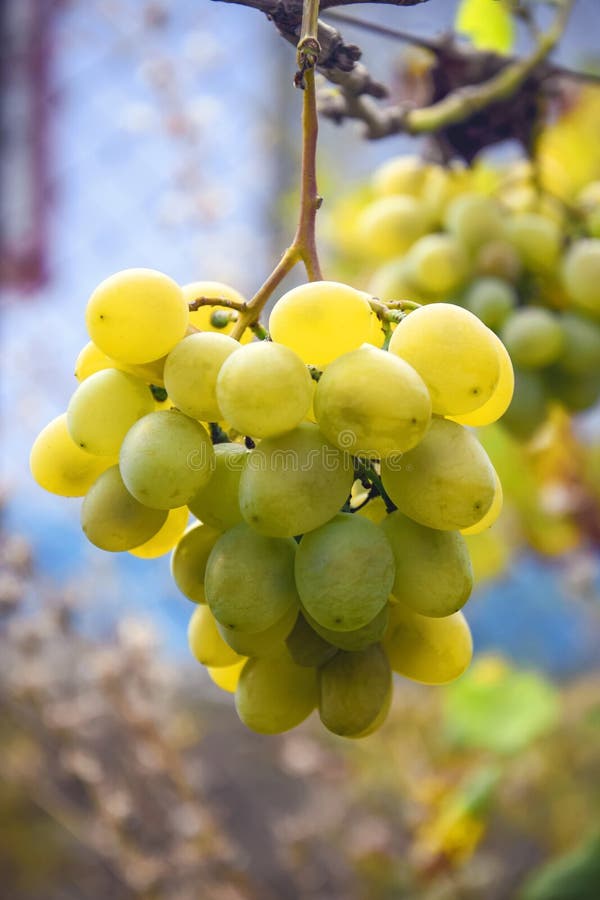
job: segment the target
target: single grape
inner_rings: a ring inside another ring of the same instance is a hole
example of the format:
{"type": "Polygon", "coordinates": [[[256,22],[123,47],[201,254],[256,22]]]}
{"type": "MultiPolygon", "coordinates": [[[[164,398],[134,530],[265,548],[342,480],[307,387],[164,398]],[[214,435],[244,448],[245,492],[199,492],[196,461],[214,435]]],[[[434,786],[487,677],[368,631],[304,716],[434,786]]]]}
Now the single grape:
{"type": "Polygon", "coordinates": [[[119,464],[126,487],[139,501],[160,509],[170,509],[187,504],[210,478],[215,467],[215,456],[212,444],[205,428],[199,423],[176,410],[152,412],[138,421],[129,431],[121,447],[119,464]]]}
{"type": "Polygon", "coordinates": [[[462,426],[444,419],[434,419],[426,436],[416,448],[395,459],[382,462],[381,476],[386,493],[403,513],[423,525],[442,530],[458,530],[475,524],[485,516],[493,502],[495,490],[495,472],[486,452],[473,434],[462,426]]]}
{"type": "Polygon", "coordinates": [[[459,241],[451,235],[443,234],[428,234],[415,242],[406,257],[406,264],[408,277],[418,291],[423,293],[426,297],[448,299],[461,287],[468,275],[469,264],[467,255],[459,241]]]}
{"type": "Polygon", "coordinates": [[[356,653],[341,651],[319,670],[319,712],[321,720],[327,729],[335,734],[348,737],[357,736],[368,730],[375,720],[379,718],[382,708],[388,703],[392,680],[389,663],[381,646],[377,644],[356,653]]]}
{"type": "Polygon", "coordinates": [[[73,441],[84,450],[95,455],[116,456],[124,438],[134,423],[154,410],[155,404],[151,393],[146,384],[130,375],[115,369],[104,369],[91,375],[81,383],[72,396],[67,409],[67,425],[73,441]]]}
{"type": "Polygon", "coordinates": [[[355,455],[383,458],[400,453],[415,446],[427,431],[431,416],[431,400],[426,386],[414,368],[398,356],[372,347],[364,347],[342,356],[329,365],[318,382],[314,406],[317,421],[326,438],[342,450],[355,455]]]}
{"type": "Polygon", "coordinates": [[[515,387],[512,400],[502,419],[502,424],[515,436],[522,440],[526,440],[532,437],[542,423],[546,420],[548,412],[548,397],[542,376],[538,372],[521,370],[516,369],[515,374],[515,387]]]}
{"type": "Polygon", "coordinates": [[[263,631],[252,633],[246,633],[235,629],[228,628],[217,621],[217,627],[222,637],[236,652],[245,656],[260,658],[278,656],[285,652],[285,642],[295,625],[298,615],[298,607],[294,603],[286,611],[280,619],[263,631]]]}
{"type": "Polygon", "coordinates": [[[397,194],[409,195],[418,197],[423,187],[428,170],[428,166],[422,158],[416,155],[394,157],[380,165],[373,174],[372,184],[375,194],[382,196],[397,194]]]}
{"type": "MultiPolygon", "coordinates": [[[[182,292],[186,303],[189,304],[202,297],[211,298],[224,298],[242,305],[245,301],[245,297],[234,288],[221,282],[213,281],[196,281],[182,286],[182,292]]],[[[230,312],[225,307],[203,306],[189,313],[189,321],[192,326],[200,331],[215,332],[227,335],[231,332],[235,325],[235,317],[228,317],[228,321],[220,328],[213,324],[214,315],[215,311],[230,312]]],[[[251,342],[254,336],[250,330],[246,330],[240,341],[243,344],[251,342]]]]}
{"type": "Polygon", "coordinates": [[[555,221],[539,213],[525,212],[510,216],[506,224],[506,234],[519,254],[524,266],[532,271],[544,273],[553,271],[558,263],[562,240],[561,226],[555,221]]]}
{"type": "Polygon", "coordinates": [[[397,510],[385,518],[381,526],[392,548],[396,564],[396,577],[392,590],[394,597],[415,612],[432,617],[447,616],[462,608],[470,596],[473,585],[473,574],[466,544],[461,534],[455,531],[441,531],[424,526],[408,518],[397,510]]]}
{"type": "Polygon", "coordinates": [[[218,629],[217,624],[209,608],[205,605],[199,605],[193,612],[188,625],[188,642],[192,655],[203,665],[215,668],[231,666],[241,661],[240,657],[223,639],[218,629]]]}
{"type": "Polygon", "coordinates": [[[489,400],[478,409],[474,411],[461,416],[454,416],[450,418],[460,424],[473,427],[479,427],[493,423],[502,417],[510,405],[514,391],[515,377],[511,359],[503,343],[497,337],[496,344],[500,359],[500,376],[496,387],[489,400]]]}
{"type": "Polygon", "coordinates": [[[259,534],[245,524],[240,524],[227,531],[215,544],[207,563],[205,585],[207,601],[218,621],[230,629],[252,634],[265,630],[279,621],[292,606],[298,609],[299,600],[294,581],[294,561],[296,553],[296,545],[293,539],[283,539],[267,537],[259,534]]]}
{"type": "Polygon", "coordinates": [[[581,412],[594,406],[600,396],[600,372],[594,371],[583,374],[571,374],[564,371],[559,365],[545,371],[544,376],[545,383],[549,393],[562,403],[571,412],[581,412]]]}
{"type": "Polygon", "coordinates": [[[494,331],[498,331],[507,318],[517,305],[517,295],[513,287],[505,281],[499,278],[486,277],[474,280],[465,294],[464,301],[465,307],[478,317],[486,325],[494,331]]]}
{"type": "Polygon", "coordinates": [[[221,689],[229,693],[235,693],[242,670],[246,662],[246,658],[242,658],[239,662],[231,666],[223,667],[207,667],[207,671],[212,681],[221,689]]]}
{"type": "Polygon", "coordinates": [[[562,278],[565,289],[571,302],[583,311],[596,315],[600,315],[600,239],[582,239],[574,242],[565,255],[562,266],[562,278]]]}
{"type": "Polygon", "coordinates": [[[425,209],[413,196],[396,194],[375,200],[362,211],[357,221],[357,231],[365,256],[381,260],[390,259],[406,252],[416,240],[426,233],[428,223],[425,209]]]}
{"type": "Polygon", "coordinates": [[[76,378],[80,383],[98,371],[119,367],[114,361],[104,353],[90,340],[81,350],[76,358],[74,373],[76,378]]]}
{"type": "Polygon", "coordinates": [[[216,382],[223,363],[234,352],[240,348],[240,344],[227,335],[210,332],[190,334],[177,344],[168,355],[164,371],[165,387],[174,405],[187,415],[193,418],[204,421],[219,421],[222,417],[216,398],[216,382]]]}
{"type": "Polygon", "coordinates": [[[501,337],[515,365],[524,369],[535,369],[544,367],[556,361],[563,351],[564,341],[563,333],[558,317],[546,309],[534,307],[517,309],[507,320],[502,328],[501,337]]]}
{"type": "Polygon", "coordinates": [[[411,280],[406,257],[402,257],[390,261],[376,269],[369,282],[369,294],[384,301],[404,299],[420,302],[424,299],[411,280]]]}
{"type": "Polygon", "coordinates": [[[478,251],[474,263],[475,272],[482,277],[488,277],[497,278],[514,284],[518,279],[521,273],[522,266],[519,254],[509,241],[501,239],[496,239],[483,244],[478,251]]]}
{"type": "Polygon", "coordinates": [[[290,348],[306,363],[321,367],[326,365],[338,356],[356,348],[369,339],[373,317],[367,295],[345,284],[327,281],[316,281],[296,287],[284,294],[275,304],[269,317],[269,331],[273,340],[290,348]]]}
{"type": "Polygon", "coordinates": [[[309,623],[304,615],[300,613],[292,630],[286,638],[286,645],[289,653],[296,664],[302,666],[317,668],[324,664],[336,654],[338,649],[322,637],[309,623]]]}
{"type": "Polygon", "coordinates": [[[85,496],[81,510],[81,522],[84,533],[90,542],[101,549],[114,552],[129,550],[145,542],[158,532],[166,520],[166,511],[148,508],[140,503],[127,491],[117,465],[104,471],[94,483],[85,496]]]}
{"type": "Polygon", "coordinates": [[[239,483],[239,503],[244,520],[260,533],[276,537],[290,537],[310,531],[331,519],[341,508],[349,495],[354,476],[352,458],[327,442],[316,425],[306,422],[279,438],[268,438],[262,441],[251,451],[239,483]]]}
{"type": "Polygon", "coordinates": [[[309,625],[320,637],[335,647],[347,651],[357,651],[362,650],[380,641],[385,633],[388,621],[388,605],[386,604],[372,620],[360,628],[350,631],[342,631],[325,628],[318,623],[305,609],[303,613],[309,625]]]}
{"type": "Polygon", "coordinates": [[[189,502],[189,509],[201,521],[212,527],[223,531],[242,521],[239,497],[240,479],[248,459],[248,452],[243,445],[235,443],[222,443],[214,445],[215,459],[215,469],[210,479],[194,496],[189,502]]]}
{"type": "Polygon", "coordinates": [[[186,531],[176,545],[171,558],[170,568],[172,577],[180,591],[189,599],[196,603],[206,603],[206,598],[204,586],[207,560],[216,542],[220,536],[219,532],[203,524],[196,524],[186,531]]]}
{"type": "Polygon", "coordinates": [[[389,543],[379,528],[367,519],[349,514],[338,514],[331,521],[303,537],[298,548],[295,569],[296,583],[303,607],[313,619],[325,628],[342,631],[353,631],[369,624],[385,605],[391,590],[395,573],[393,556],[389,543]]]}
{"type": "Polygon", "coordinates": [[[410,313],[395,330],[390,341],[389,350],[409,363],[419,374],[427,386],[431,395],[433,413],[444,415],[461,415],[478,409],[491,398],[500,378],[500,359],[495,335],[469,311],[451,304],[439,303],[420,308],[410,313]]]}
{"type": "Polygon", "coordinates": [[[168,353],[185,334],[188,326],[189,312],[180,287],[166,275],[151,269],[138,268],[124,270],[105,279],[92,293],[86,309],[86,323],[90,337],[97,347],[109,356],[127,363],[146,363],[158,359],[168,353]]]}
{"type": "Polygon", "coordinates": [[[170,551],[181,538],[185,530],[189,516],[189,509],[185,506],[169,510],[165,522],[156,534],[143,544],[129,551],[132,555],[142,559],[156,558],[164,555],[170,551]]]}
{"type": "Polygon", "coordinates": [[[262,438],[272,437],[295,428],[307,414],[312,400],[312,379],[306,367],[298,356],[289,347],[267,341],[250,344],[241,348],[225,360],[218,375],[216,388],[217,400],[223,418],[240,433],[262,438]]]}
{"type": "Polygon", "coordinates": [[[84,451],[73,441],[68,431],[66,414],[62,414],[51,421],[37,436],[31,449],[29,463],[31,472],[38,485],[48,492],[67,497],[79,497],[84,495],[102,472],[115,463],[115,459],[110,457],[98,457],[84,451]]]}
{"type": "Polygon", "coordinates": [[[383,644],[392,670],[412,680],[433,685],[444,684],[456,679],[467,669],[472,657],[473,648],[470,630],[461,611],[442,618],[434,618],[421,615],[399,603],[390,609],[390,623],[383,644]]]}
{"type": "Polygon", "coordinates": [[[502,211],[497,201],[490,197],[475,193],[463,193],[451,201],[446,209],[445,224],[447,229],[463,246],[469,252],[475,252],[487,243],[503,237],[504,231],[504,223],[502,211]]]}
{"type": "Polygon", "coordinates": [[[503,508],[503,492],[501,482],[496,472],[496,482],[494,498],[489,510],[483,518],[473,526],[461,530],[462,534],[467,536],[472,535],[477,535],[491,527],[497,520],[503,508]]]}
{"type": "Polygon", "coordinates": [[[567,312],[561,316],[560,323],[563,334],[563,346],[561,355],[558,362],[562,370],[572,375],[584,375],[600,370],[600,325],[581,314],[567,312]]]}
{"type": "Polygon", "coordinates": [[[236,708],[239,718],[247,727],[256,732],[266,734],[282,733],[298,725],[307,718],[316,706],[318,698],[317,680],[315,670],[297,665],[287,656],[270,659],[250,659],[243,668],[236,691],[235,700],[236,708]]]}

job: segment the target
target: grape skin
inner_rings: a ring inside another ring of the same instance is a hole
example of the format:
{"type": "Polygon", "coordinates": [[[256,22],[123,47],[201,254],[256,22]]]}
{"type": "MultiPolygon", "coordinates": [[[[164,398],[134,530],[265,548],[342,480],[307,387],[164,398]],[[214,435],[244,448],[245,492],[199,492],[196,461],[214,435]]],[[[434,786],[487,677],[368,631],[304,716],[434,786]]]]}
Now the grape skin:
{"type": "Polygon", "coordinates": [[[263,631],[250,634],[235,629],[231,629],[217,622],[217,627],[223,639],[239,654],[252,657],[268,657],[280,655],[284,649],[284,643],[294,627],[298,617],[298,608],[293,603],[280,619],[263,631]]]}
{"type": "Polygon", "coordinates": [[[509,317],[502,328],[501,337],[515,365],[521,368],[534,369],[541,368],[555,362],[561,355],[564,345],[564,338],[559,319],[549,311],[541,308],[527,308],[518,310],[509,317]]]}
{"type": "Polygon", "coordinates": [[[390,624],[383,645],[393,671],[411,680],[432,685],[445,684],[458,678],[466,669],[471,661],[473,650],[472,637],[467,623],[461,611],[442,618],[433,618],[420,615],[399,603],[390,609],[390,624]]]}
{"type": "Polygon", "coordinates": [[[172,554],[170,567],[171,575],[177,587],[186,597],[196,603],[206,603],[206,598],[204,585],[207,562],[211,551],[220,536],[219,532],[201,523],[189,528],[178,542],[172,554]]]}
{"type": "Polygon", "coordinates": [[[116,460],[112,457],[98,457],[84,451],[72,440],[68,430],[66,412],[54,419],[44,427],[33,443],[29,460],[30,471],[38,485],[48,492],[67,497],[83,497],[101,473],[114,464],[116,460]]]}
{"type": "Polygon", "coordinates": [[[340,631],[323,627],[304,609],[303,613],[309,625],[321,638],[336,648],[348,651],[359,651],[380,641],[385,633],[388,621],[388,605],[385,605],[370,622],[360,628],[350,631],[340,631]]]}
{"type": "Polygon", "coordinates": [[[294,627],[286,638],[286,646],[292,658],[297,665],[318,668],[334,656],[338,649],[321,636],[309,623],[302,611],[297,617],[294,627]]]}
{"type": "Polygon", "coordinates": [[[167,514],[164,510],[151,509],[141,504],[127,491],[120,474],[118,466],[112,466],[100,475],[89,490],[84,499],[81,511],[81,522],[83,531],[90,542],[101,549],[113,552],[126,551],[140,545],[155,535],[165,522],[167,514]]]}
{"type": "Polygon", "coordinates": [[[169,552],[182,537],[189,519],[189,510],[185,506],[169,510],[165,522],[159,531],[147,541],[139,546],[129,551],[131,555],[144,559],[156,558],[164,555],[169,552]]]}
{"type": "Polygon", "coordinates": [[[187,336],[174,347],[167,357],[164,370],[165,387],[174,405],[188,416],[203,421],[217,421],[222,417],[216,396],[216,384],[218,375],[225,360],[241,346],[238,342],[224,334],[205,332],[187,336]]]}
{"type": "Polygon", "coordinates": [[[207,671],[213,683],[226,692],[235,694],[242,670],[247,660],[243,657],[239,662],[231,666],[223,667],[207,667],[207,671]]]}
{"type": "Polygon", "coordinates": [[[368,730],[380,716],[382,709],[388,704],[391,687],[391,673],[389,664],[381,645],[377,644],[356,653],[341,651],[319,670],[319,713],[322,722],[329,731],[340,736],[358,736],[368,730]]]}
{"type": "Polygon", "coordinates": [[[509,407],[514,394],[515,378],[512,362],[508,352],[502,342],[496,337],[496,344],[500,362],[500,373],[497,385],[489,400],[478,409],[465,415],[448,417],[454,421],[465,426],[478,427],[484,426],[497,421],[503,416],[509,407]]]}
{"type": "Polygon", "coordinates": [[[223,639],[217,627],[217,623],[209,608],[205,605],[199,605],[193,612],[188,625],[188,643],[193,656],[203,665],[215,668],[230,666],[240,662],[241,658],[223,639]]]}
{"type": "Polygon", "coordinates": [[[214,444],[215,462],[215,469],[208,482],[194,494],[188,505],[191,512],[201,521],[214,528],[223,531],[241,522],[243,518],[240,508],[239,496],[240,480],[248,459],[248,452],[243,445],[235,443],[214,444]]]}
{"type": "Polygon", "coordinates": [[[284,732],[298,725],[307,718],[316,706],[318,697],[316,673],[314,669],[298,666],[289,657],[283,656],[272,659],[250,659],[243,667],[236,691],[235,702],[238,715],[242,722],[253,731],[264,734],[272,734],[284,732]]]}
{"type": "Polygon", "coordinates": [[[357,222],[357,232],[365,253],[377,259],[386,260],[406,252],[416,240],[424,234],[427,228],[427,216],[425,208],[412,196],[396,194],[377,199],[363,210],[357,222]]]}

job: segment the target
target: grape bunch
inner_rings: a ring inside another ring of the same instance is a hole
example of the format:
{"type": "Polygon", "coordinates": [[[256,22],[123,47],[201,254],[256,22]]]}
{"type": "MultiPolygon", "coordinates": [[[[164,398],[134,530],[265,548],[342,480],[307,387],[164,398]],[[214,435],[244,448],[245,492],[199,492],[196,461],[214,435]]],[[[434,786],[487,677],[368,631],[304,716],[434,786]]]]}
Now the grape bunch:
{"type": "Polygon", "coordinates": [[[269,318],[269,340],[233,339],[231,310],[196,306],[195,299],[241,300],[228,285],[200,281],[183,288],[153,269],[130,269],[107,278],[91,295],[85,315],[91,341],[81,352],[74,367],[79,383],[65,411],[40,433],[31,451],[31,470],[39,485],[55,494],[83,498],[80,523],[87,538],[100,549],[150,558],[170,552],[174,585],[195,605],[188,631],[190,650],[220,688],[234,693],[239,719],[255,732],[276,733],[295,727],[316,708],[325,727],[339,736],[359,737],[372,733],[385,719],[392,693],[392,671],[427,684],[443,684],[461,675],[471,659],[472,638],[461,610],[471,594],[473,574],[465,536],[486,529],[500,513],[503,490],[488,456],[469,426],[497,420],[512,401],[513,373],[509,357],[498,336],[470,311],[449,304],[386,306],[349,285],[319,280],[290,290],[275,303],[269,318]]]}
{"type": "Polygon", "coordinates": [[[496,170],[481,163],[471,168],[431,165],[414,156],[392,158],[376,171],[369,185],[340,203],[331,220],[336,230],[331,240],[357,284],[362,280],[369,292],[384,301],[407,298],[423,303],[452,302],[471,311],[500,336],[514,363],[516,380],[514,399],[501,422],[519,439],[528,440],[547,419],[549,413],[556,404],[573,413],[593,407],[600,396],[600,182],[590,183],[568,204],[538,190],[531,164],[523,160],[496,170]]]}

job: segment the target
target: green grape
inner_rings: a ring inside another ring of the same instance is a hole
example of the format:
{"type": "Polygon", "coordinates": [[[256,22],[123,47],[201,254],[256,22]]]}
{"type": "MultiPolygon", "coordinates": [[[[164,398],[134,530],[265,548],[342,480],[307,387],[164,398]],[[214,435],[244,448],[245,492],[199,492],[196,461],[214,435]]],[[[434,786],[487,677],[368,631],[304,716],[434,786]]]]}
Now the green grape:
{"type": "Polygon", "coordinates": [[[139,501],[160,509],[170,509],[187,504],[210,478],[215,466],[215,454],[207,431],[201,424],[176,410],[165,410],[151,413],[138,421],[129,431],[121,447],[119,462],[123,479],[128,489],[139,501]]]}
{"type": "Polygon", "coordinates": [[[114,463],[116,459],[109,457],[97,457],[82,450],[72,439],[68,431],[66,414],[62,414],[51,421],[37,436],[31,449],[29,463],[31,472],[38,485],[48,492],[62,496],[71,497],[84,496],[99,475],[114,463]]]}
{"type": "Polygon", "coordinates": [[[196,524],[186,531],[176,545],[171,558],[171,575],[178,589],[189,599],[196,603],[206,603],[206,598],[204,584],[208,558],[215,544],[221,535],[219,532],[203,524],[196,524]]]}
{"type": "Polygon", "coordinates": [[[230,666],[240,662],[240,657],[223,639],[217,627],[216,620],[207,606],[203,605],[197,607],[192,614],[188,627],[188,642],[192,655],[203,665],[215,668],[230,666]]]}
{"type": "Polygon", "coordinates": [[[256,732],[266,734],[272,734],[284,732],[298,725],[307,718],[316,706],[318,698],[316,670],[296,665],[291,658],[283,656],[270,659],[250,659],[243,668],[236,691],[235,700],[236,708],[239,718],[247,727],[256,732]]]}
{"type": "Polygon", "coordinates": [[[95,455],[116,456],[124,438],[134,423],[155,409],[154,399],[146,384],[130,375],[115,369],[104,369],[91,375],[81,383],[72,396],[67,409],[67,425],[73,441],[84,450],[95,455]]]}
{"type": "Polygon", "coordinates": [[[518,309],[507,320],[502,328],[501,337],[515,365],[524,369],[535,369],[544,367],[554,362],[560,357],[564,344],[563,331],[558,317],[546,309],[531,307],[518,309]]]}
{"type": "Polygon", "coordinates": [[[488,277],[486,278],[479,278],[472,282],[464,298],[464,306],[478,317],[486,325],[492,330],[498,331],[517,304],[517,295],[513,287],[505,281],[499,278],[488,277]]]}
{"type": "Polygon", "coordinates": [[[337,648],[322,637],[309,623],[304,615],[300,613],[292,630],[286,638],[287,649],[296,664],[302,666],[317,668],[324,664],[337,653],[337,648]]]}
{"type": "Polygon", "coordinates": [[[215,459],[215,468],[210,480],[199,490],[189,502],[189,510],[199,519],[212,527],[223,531],[242,521],[242,514],[240,510],[239,493],[240,478],[246,466],[248,453],[244,445],[233,443],[223,443],[214,445],[215,459]]]}
{"type": "Polygon", "coordinates": [[[389,664],[381,645],[377,644],[356,653],[341,651],[319,670],[319,712],[321,720],[327,729],[337,735],[349,737],[358,736],[368,730],[380,716],[381,711],[389,702],[392,678],[389,664]]]}
{"type": "Polygon", "coordinates": [[[369,284],[369,293],[374,297],[387,301],[401,299],[409,299],[413,301],[420,302],[423,298],[414,285],[410,278],[406,257],[394,259],[379,267],[373,274],[369,284]]]}
{"type": "Polygon", "coordinates": [[[414,310],[397,327],[390,340],[389,350],[413,366],[426,384],[431,395],[433,412],[442,415],[461,415],[478,409],[490,399],[499,381],[501,365],[496,336],[471,312],[451,304],[437,303],[414,310]]]}
{"type": "Polygon", "coordinates": [[[277,537],[290,537],[310,531],[331,519],[341,508],[349,495],[354,477],[351,457],[326,442],[318,427],[306,421],[280,438],[266,438],[251,452],[239,482],[239,501],[242,514],[247,523],[262,534],[277,537]]]}
{"type": "Polygon", "coordinates": [[[474,263],[474,268],[477,274],[483,277],[499,278],[514,284],[520,276],[522,267],[520,258],[516,250],[509,241],[497,238],[482,245],[477,253],[474,263]]]}
{"type": "Polygon", "coordinates": [[[600,370],[600,325],[582,315],[567,312],[562,315],[560,321],[563,334],[563,347],[559,362],[560,368],[569,374],[578,375],[583,375],[600,370]]]}
{"type": "Polygon", "coordinates": [[[396,194],[375,200],[364,209],[357,220],[357,232],[365,257],[386,260],[405,253],[417,239],[426,232],[428,223],[425,208],[413,196],[396,194]]]}
{"type": "Polygon", "coordinates": [[[294,563],[296,548],[295,540],[264,537],[243,523],[227,531],[216,543],[207,562],[205,586],[207,601],[218,621],[230,629],[252,634],[268,629],[279,620],[293,607],[298,610],[299,600],[294,581],[294,563]]]}
{"type": "Polygon", "coordinates": [[[503,237],[504,229],[503,214],[497,202],[492,198],[477,193],[463,193],[451,201],[446,209],[445,224],[447,229],[463,246],[469,252],[474,252],[480,249],[485,244],[503,237]]]}
{"type": "Polygon", "coordinates": [[[443,530],[456,530],[469,527],[482,519],[492,504],[495,491],[495,472],[486,452],[473,434],[462,426],[444,419],[434,419],[426,436],[418,446],[401,457],[382,463],[381,477],[387,494],[402,512],[422,525],[443,530]]]}
{"type": "Polygon", "coordinates": [[[478,522],[474,525],[461,530],[461,534],[465,536],[477,535],[490,528],[496,521],[500,515],[503,507],[503,495],[502,484],[496,472],[496,485],[494,499],[486,515],[478,522]]]}
{"type": "Polygon", "coordinates": [[[310,616],[323,627],[340,631],[354,631],[370,623],[386,604],[392,587],[395,571],[393,556],[389,543],[379,528],[367,519],[349,514],[338,514],[331,521],[303,537],[298,548],[295,569],[296,583],[303,607],[310,616]]]}
{"type": "Polygon", "coordinates": [[[562,267],[562,278],[564,286],[569,298],[574,305],[589,313],[600,315],[600,239],[582,239],[574,242],[565,255],[562,267]]]}
{"type": "MultiPolygon", "coordinates": [[[[182,286],[182,292],[186,303],[189,304],[201,297],[212,298],[226,298],[240,305],[245,302],[244,296],[235,289],[224,283],[215,281],[196,281],[182,286]]],[[[231,319],[219,328],[213,324],[212,319],[216,310],[221,311],[221,308],[212,306],[202,306],[189,313],[189,321],[192,326],[200,331],[215,332],[228,335],[233,329],[235,325],[235,318],[231,319]]],[[[249,343],[255,337],[248,328],[240,340],[242,344],[249,343]]]]}
{"type": "Polygon", "coordinates": [[[229,693],[235,693],[241,674],[243,668],[247,660],[243,656],[240,661],[232,666],[222,667],[207,667],[207,671],[212,681],[221,689],[229,693]]]}
{"type": "Polygon", "coordinates": [[[549,369],[544,373],[545,383],[551,394],[557,399],[571,412],[581,412],[595,405],[600,395],[600,372],[594,371],[583,374],[571,374],[564,371],[560,365],[549,369]]]}
{"type": "Polygon", "coordinates": [[[376,194],[382,196],[393,194],[400,194],[418,197],[422,190],[429,168],[422,158],[416,155],[408,155],[395,157],[381,164],[373,174],[372,183],[373,189],[376,194]]]}
{"type": "Polygon", "coordinates": [[[222,417],[216,398],[216,384],[218,375],[225,360],[241,346],[238,342],[224,334],[209,332],[202,332],[189,335],[179,342],[168,355],[164,371],[165,387],[174,405],[187,415],[193,418],[204,421],[219,421],[222,417]]]}
{"type": "Polygon", "coordinates": [[[360,628],[350,631],[342,631],[324,628],[304,609],[304,614],[308,623],[319,636],[333,646],[346,651],[358,651],[366,648],[380,641],[385,633],[388,621],[388,604],[386,604],[370,622],[360,628]]]}
{"type": "Polygon", "coordinates": [[[369,338],[373,316],[367,295],[345,284],[327,281],[316,281],[296,287],[284,294],[275,304],[269,318],[269,331],[273,341],[291,348],[305,363],[321,367],[326,365],[338,356],[357,348],[369,338]]]}
{"type": "Polygon", "coordinates": [[[86,309],[86,323],[90,337],[99,349],[110,357],[128,363],[146,363],[163,357],[184,337],[189,322],[189,312],[180,287],[166,275],[151,269],[138,268],[121,271],[104,280],[92,293],[86,309]]]}
{"type": "Polygon", "coordinates": [[[535,272],[548,272],[553,270],[558,262],[562,241],[561,226],[555,221],[538,213],[525,212],[515,214],[509,218],[506,227],[507,236],[517,250],[525,267],[535,272]]]}
{"type": "Polygon", "coordinates": [[[527,440],[534,434],[547,417],[548,411],[547,393],[542,376],[538,372],[519,370],[515,370],[515,388],[512,400],[502,419],[502,423],[513,435],[522,440],[527,440]]]}
{"type": "Polygon", "coordinates": [[[285,652],[285,643],[288,636],[294,627],[298,616],[298,605],[292,604],[280,619],[263,631],[249,634],[235,629],[231,629],[217,622],[217,627],[222,637],[236,652],[245,656],[256,657],[267,657],[278,656],[285,652]]]}
{"type": "Polygon", "coordinates": [[[327,439],[346,452],[367,457],[383,458],[400,453],[413,447],[421,440],[429,425],[431,416],[431,400],[426,386],[413,367],[398,356],[369,346],[358,349],[342,356],[329,365],[319,380],[315,396],[314,409],[318,424],[327,439]]]}
{"type": "Polygon", "coordinates": [[[307,369],[299,357],[289,347],[266,341],[246,345],[230,356],[221,367],[216,386],[217,401],[223,418],[240,433],[262,438],[271,437],[293,429],[300,423],[310,408],[312,397],[312,380],[307,369]]]}
{"type": "Polygon", "coordinates": [[[469,265],[467,256],[461,244],[452,235],[442,234],[428,234],[415,242],[406,258],[407,273],[410,280],[414,283],[417,290],[432,298],[447,299],[460,288],[467,277],[469,265]]]}
{"type": "Polygon", "coordinates": [[[473,427],[480,427],[495,422],[503,416],[511,403],[514,391],[515,378],[511,359],[502,341],[496,338],[500,362],[500,375],[497,386],[489,400],[478,409],[470,413],[460,416],[449,417],[460,424],[473,427]]]}
{"type": "Polygon", "coordinates": [[[375,497],[359,508],[355,513],[363,517],[364,517],[377,524],[384,520],[387,514],[385,502],[382,497],[375,497]]]}
{"type": "Polygon", "coordinates": [[[189,516],[189,510],[186,506],[169,510],[165,522],[159,531],[152,537],[141,545],[129,551],[134,556],[144,559],[156,558],[164,555],[170,551],[181,538],[185,530],[189,516]]]}
{"type": "Polygon", "coordinates": [[[415,612],[432,617],[448,616],[463,607],[470,595],[473,585],[473,574],[467,546],[461,534],[455,531],[441,531],[421,525],[397,511],[386,517],[381,526],[389,541],[396,561],[396,577],[392,591],[395,598],[415,612]]]}
{"type": "Polygon", "coordinates": [[[466,669],[471,661],[473,649],[471,632],[461,611],[442,618],[432,618],[421,615],[398,603],[390,609],[390,621],[383,645],[393,671],[412,680],[432,685],[445,684],[458,678],[466,669]]]}
{"type": "Polygon", "coordinates": [[[158,532],[166,520],[167,514],[164,510],[151,509],[141,504],[127,491],[117,465],[104,471],[90,488],[84,499],[81,510],[81,522],[84,533],[90,542],[101,549],[114,552],[129,550],[145,542],[158,532]]]}

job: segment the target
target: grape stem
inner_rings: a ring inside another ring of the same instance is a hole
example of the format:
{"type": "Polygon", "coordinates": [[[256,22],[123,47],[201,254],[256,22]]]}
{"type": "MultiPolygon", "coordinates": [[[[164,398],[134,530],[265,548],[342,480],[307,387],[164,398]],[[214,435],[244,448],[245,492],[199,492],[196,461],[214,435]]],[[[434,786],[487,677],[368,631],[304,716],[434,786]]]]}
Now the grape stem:
{"type": "Polygon", "coordinates": [[[213,297],[202,296],[195,299],[188,304],[189,311],[191,312],[207,306],[212,307],[220,307],[238,311],[242,310],[245,304],[244,301],[237,301],[233,299],[219,296],[213,297]]]}
{"type": "Polygon", "coordinates": [[[371,464],[366,460],[355,457],[354,462],[355,478],[359,478],[362,482],[366,481],[371,484],[369,500],[379,495],[383,500],[388,513],[394,512],[397,508],[386,492],[380,477],[371,464]]]}
{"type": "Polygon", "coordinates": [[[239,317],[231,333],[232,337],[239,340],[247,328],[259,325],[259,317],[268,300],[281,282],[298,262],[303,262],[309,281],[322,280],[322,275],[317,250],[315,230],[317,213],[323,199],[318,195],[316,169],[316,154],[318,134],[318,121],[315,79],[315,69],[320,53],[320,46],[317,39],[318,17],[320,0],[304,0],[300,40],[298,44],[297,55],[298,70],[294,80],[295,86],[303,90],[302,133],[302,149],[299,218],[294,238],[275,268],[254,296],[239,309],[239,317]]]}

